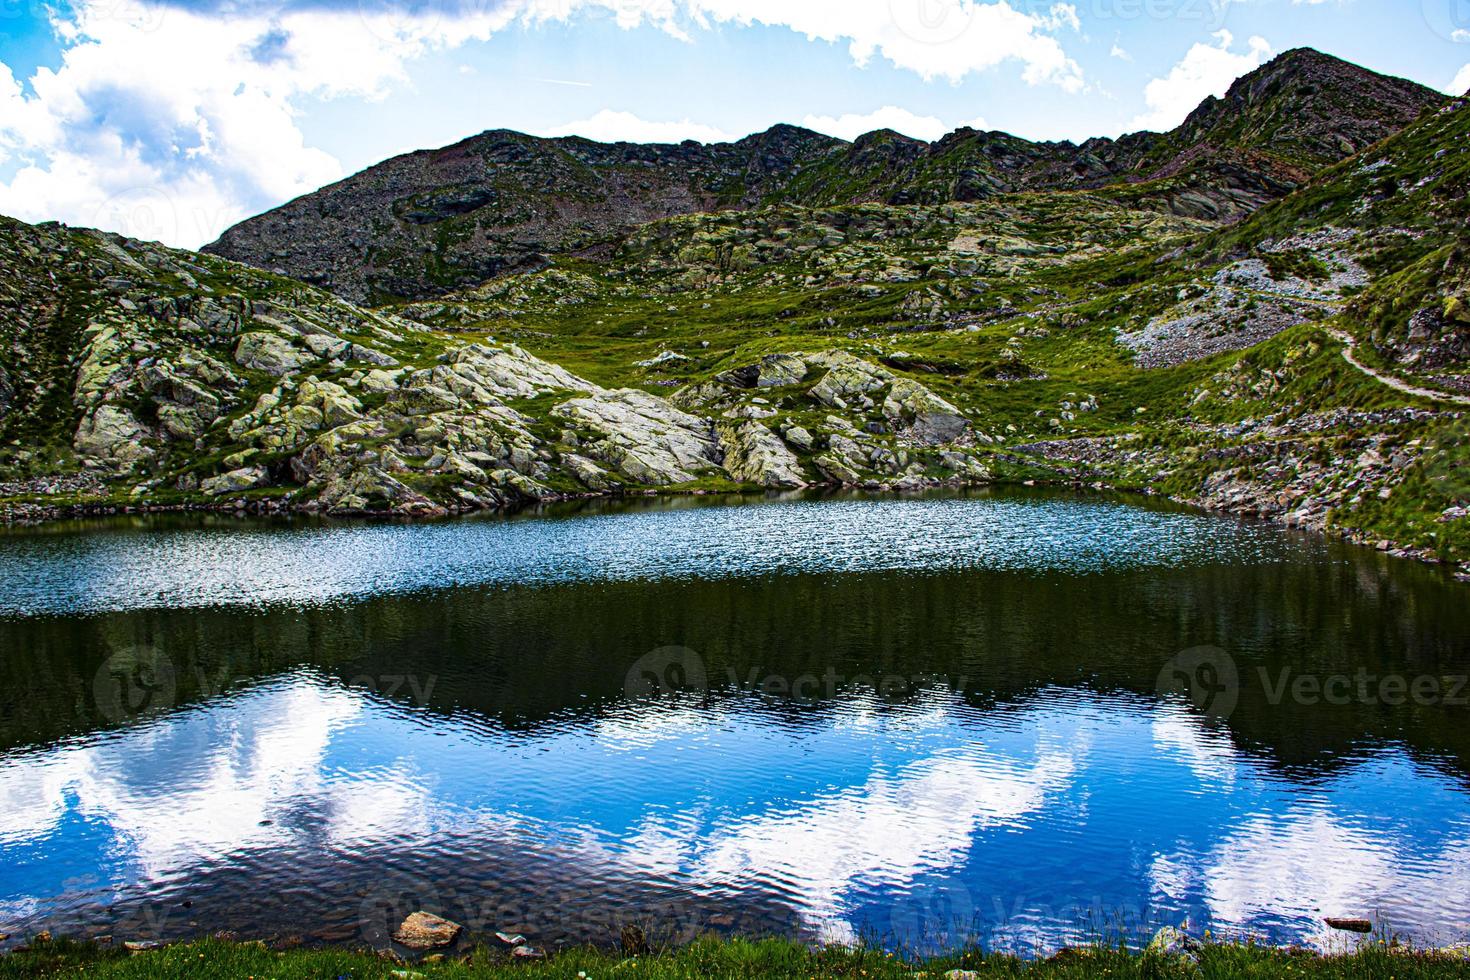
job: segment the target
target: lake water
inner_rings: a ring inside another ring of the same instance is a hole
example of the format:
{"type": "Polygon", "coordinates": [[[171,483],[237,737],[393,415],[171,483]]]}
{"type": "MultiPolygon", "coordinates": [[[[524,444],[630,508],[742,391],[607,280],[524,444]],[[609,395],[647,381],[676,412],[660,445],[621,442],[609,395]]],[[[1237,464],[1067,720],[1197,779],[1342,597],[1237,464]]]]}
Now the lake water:
{"type": "Polygon", "coordinates": [[[413,525],[195,519],[120,520],[0,533],[0,930],[17,942],[34,930],[161,940],[216,931],[379,946],[406,912],[425,907],[479,934],[519,930],[540,945],[611,941],[630,922],[661,938],[752,931],[930,949],[971,941],[1028,952],[1168,923],[1283,942],[1333,943],[1323,915],[1367,916],[1421,942],[1464,940],[1470,924],[1470,591],[1433,569],[1260,525],[1108,499],[1031,492],[895,498],[695,498],[555,508],[536,514],[413,525]]]}

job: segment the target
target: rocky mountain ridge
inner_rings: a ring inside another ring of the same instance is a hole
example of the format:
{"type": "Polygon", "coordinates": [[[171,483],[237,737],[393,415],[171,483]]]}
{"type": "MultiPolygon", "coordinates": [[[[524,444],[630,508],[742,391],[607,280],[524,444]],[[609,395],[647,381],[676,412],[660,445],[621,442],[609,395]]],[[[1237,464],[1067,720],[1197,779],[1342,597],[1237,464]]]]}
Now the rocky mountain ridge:
{"type": "Polygon", "coordinates": [[[355,302],[423,299],[479,284],[489,278],[541,266],[549,254],[597,250],[646,222],[684,214],[786,203],[821,207],[863,202],[932,204],[975,201],[1009,193],[1136,185],[1127,195],[1156,209],[1205,220],[1232,221],[1300,185],[1317,170],[1393,133],[1445,98],[1412,82],[1382,76],[1308,49],[1297,49],[1239,80],[1222,99],[1208,99],[1174,132],[1043,144],[1000,133],[962,129],[931,145],[886,130],[868,134],[851,143],[784,124],[734,143],[661,145],[602,144],[576,137],[546,139],[500,130],[481,134],[448,147],[402,155],[229,229],[205,251],[319,285],[355,302]]]}

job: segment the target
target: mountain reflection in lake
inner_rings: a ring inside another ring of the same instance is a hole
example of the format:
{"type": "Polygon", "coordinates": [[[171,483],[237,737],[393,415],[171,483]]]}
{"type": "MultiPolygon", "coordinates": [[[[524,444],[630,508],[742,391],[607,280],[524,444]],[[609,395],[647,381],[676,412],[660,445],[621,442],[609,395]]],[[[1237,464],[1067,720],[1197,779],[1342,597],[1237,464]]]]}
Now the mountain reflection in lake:
{"type": "Polygon", "coordinates": [[[1470,608],[1462,588],[1430,569],[1238,522],[1098,500],[1032,495],[638,505],[588,514],[417,525],[118,524],[0,538],[0,679],[0,933],[37,929],[166,937],[220,930],[382,944],[403,912],[430,907],[481,933],[510,927],[544,943],[613,940],[623,922],[641,922],[676,938],[707,930],[945,945],[971,938],[1022,950],[1057,947],[1103,929],[1189,920],[1194,927],[1323,944],[1322,915],[1366,914],[1418,938],[1455,940],[1470,921],[1470,710],[1452,684],[1470,670],[1470,608]],[[1159,691],[1181,651],[1208,645],[1233,676],[1228,698],[1206,707],[1159,691]],[[1299,677],[1354,679],[1348,699],[1302,696],[1299,677]],[[1391,697],[1382,678],[1438,679],[1436,697],[1391,697]]]}

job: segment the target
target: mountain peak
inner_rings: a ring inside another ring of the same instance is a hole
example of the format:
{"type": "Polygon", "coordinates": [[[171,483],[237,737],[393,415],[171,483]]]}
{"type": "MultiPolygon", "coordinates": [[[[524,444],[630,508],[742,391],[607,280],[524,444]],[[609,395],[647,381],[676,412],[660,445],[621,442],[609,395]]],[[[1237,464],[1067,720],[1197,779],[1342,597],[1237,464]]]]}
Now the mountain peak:
{"type": "Polygon", "coordinates": [[[1405,79],[1384,75],[1305,46],[1286,51],[1232,83],[1224,97],[1206,99],[1172,135],[1178,144],[1207,142],[1216,147],[1264,152],[1314,168],[1338,160],[1397,132],[1427,109],[1443,104],[1445,97],[1432,89],[1405,79]]]}
{"type": "Polygon", "coordinates": [[[1219,99],[1207,99],[1177,130],[1074,143],[1039,143],[999,132],[958,131],[933,144],[881,128],[849,142],[785,122],[731,143],[660,145],[604,143],[578,138],[545,139],[495,128],[442,149],[405,154],[230,229],[206,251],[323,285],[352,300],[416,299],[465,288],[544,260],[546,254],[584,251],[613,243],[637,225],[683,214],[782,203],[827,206],[860,202],[933,203],[977,200],[1015,191],[1096,188],[1119,183],[1149,183],[1149,206],[1208,220],[1233,220],[1300,185],[1323,167],[1394,133],[1446,98],[1413,82],[1386,77],[1308,47],[1285,52],[1240,79],[1219,99]]]}

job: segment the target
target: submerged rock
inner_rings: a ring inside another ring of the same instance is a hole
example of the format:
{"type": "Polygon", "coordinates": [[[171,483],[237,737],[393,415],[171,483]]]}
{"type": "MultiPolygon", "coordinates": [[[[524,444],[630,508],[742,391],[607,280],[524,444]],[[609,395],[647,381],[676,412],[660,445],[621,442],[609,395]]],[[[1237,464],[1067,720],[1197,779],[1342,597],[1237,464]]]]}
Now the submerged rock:
{"type": "Polygon", "coordinates": [[[1329,927],[1338,930],[1364,934],[1373,932],[1373,923],[1369,919],[1354,918],[1328,917],[1323,920],[1329,927]]]}

